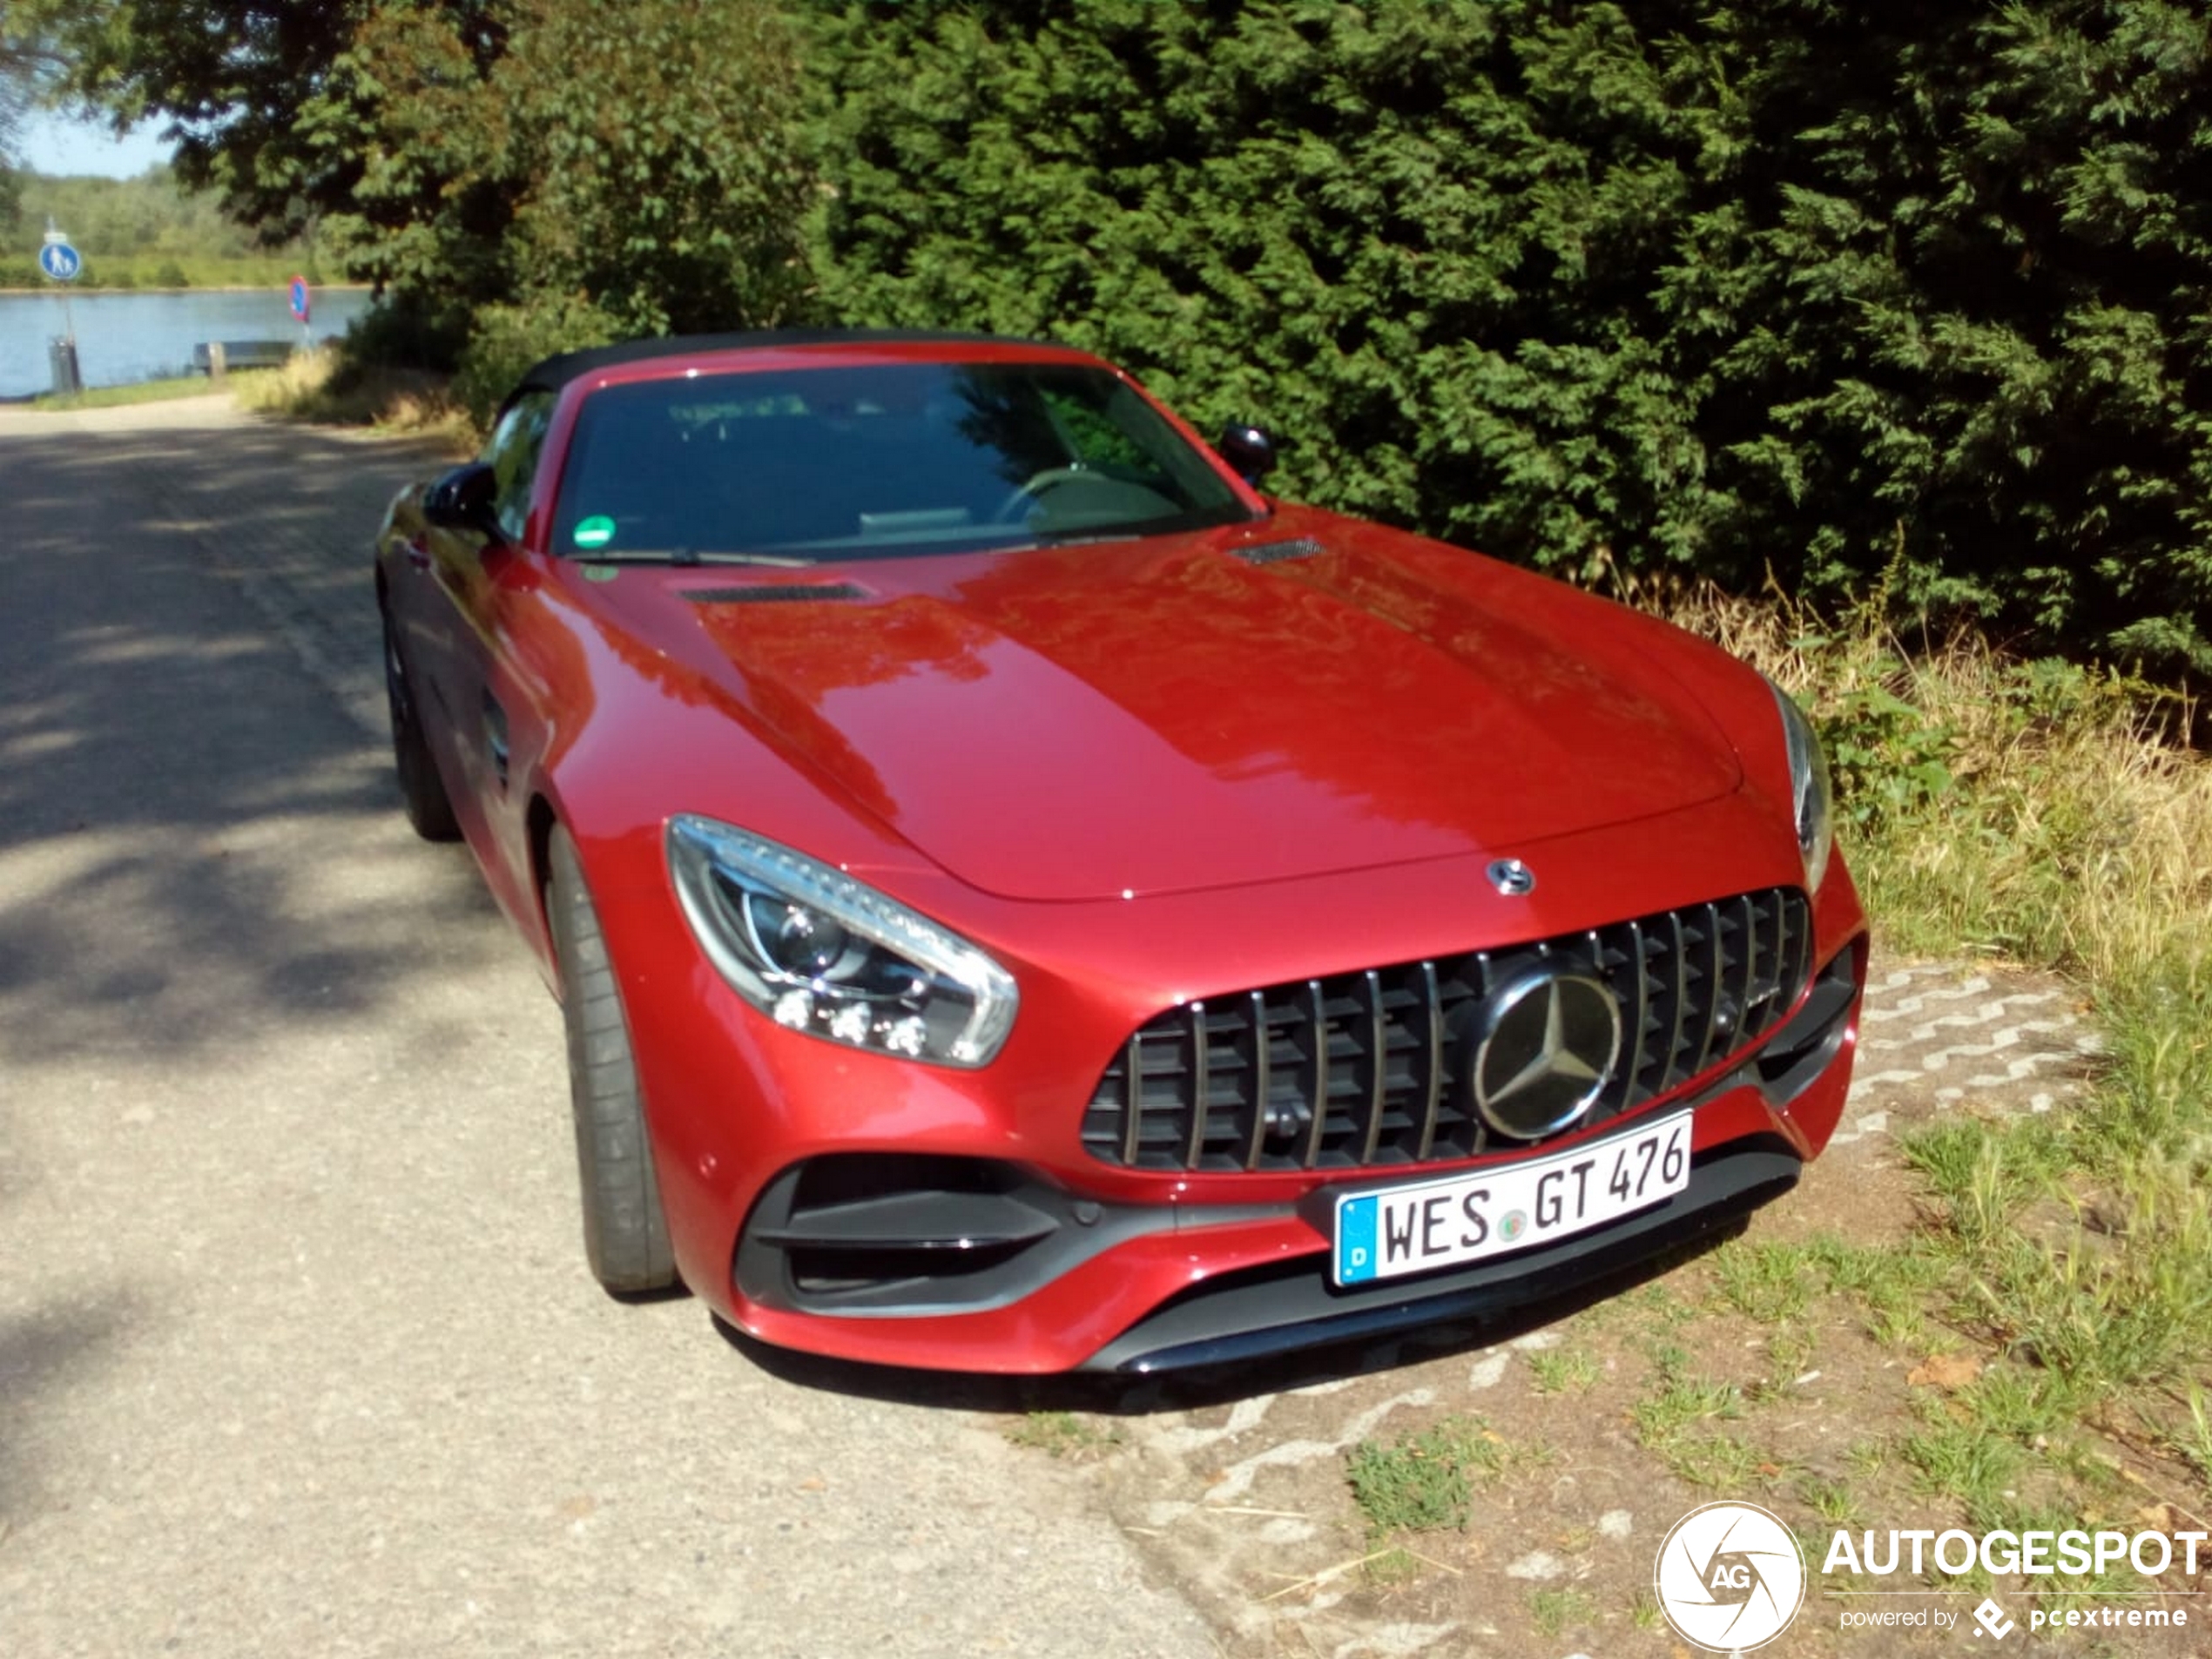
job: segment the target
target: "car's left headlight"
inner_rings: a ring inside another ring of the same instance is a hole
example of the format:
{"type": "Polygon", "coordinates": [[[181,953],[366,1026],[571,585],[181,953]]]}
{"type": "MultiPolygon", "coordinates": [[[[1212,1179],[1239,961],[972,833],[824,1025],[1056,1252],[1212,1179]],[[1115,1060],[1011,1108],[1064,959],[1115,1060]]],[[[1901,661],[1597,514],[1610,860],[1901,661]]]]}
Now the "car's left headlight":
{"type": "Polygon", "coordinates": [[[1770,680],[1784,726],[1791,778],[1795,825],[1809,892],[1818,890],[1832,847],[1832,791],[1828,763],[1811,723],[1790,696],[1770,680]]]}
{"type": "Polygon", "coordinates": [[[747,1001],[786,1027],[853,1047],[947,1066],[979,1067],[994,1059],[1010,1029],[1019,998],[1013,977],[979,948],[836,868],[765,838],[709,818],[679,814],[667,826],[667,855],[675,887],[691,928],[716,968],[747,1001]]]}

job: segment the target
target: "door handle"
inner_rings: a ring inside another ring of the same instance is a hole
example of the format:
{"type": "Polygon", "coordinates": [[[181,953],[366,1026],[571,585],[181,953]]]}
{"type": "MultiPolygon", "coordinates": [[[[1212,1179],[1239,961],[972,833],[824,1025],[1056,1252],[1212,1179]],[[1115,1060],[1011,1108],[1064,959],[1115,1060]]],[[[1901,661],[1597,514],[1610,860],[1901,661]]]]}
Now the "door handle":
{"type": "Polygon", "coordinates": [[[428,570],[431,562],[429,550],[423,538],[419,534],[404,543],[406,558],[409,565],[417,570],[428,570]]]}

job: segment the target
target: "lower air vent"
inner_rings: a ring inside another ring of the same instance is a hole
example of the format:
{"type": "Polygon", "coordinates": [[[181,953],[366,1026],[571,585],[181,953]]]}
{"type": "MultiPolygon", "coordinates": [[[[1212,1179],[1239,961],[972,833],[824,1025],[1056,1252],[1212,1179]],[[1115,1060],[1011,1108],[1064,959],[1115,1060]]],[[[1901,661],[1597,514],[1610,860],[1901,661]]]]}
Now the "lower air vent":
{"type": "Polygon", "coordinates": [[[746,1223],[733,1264],[737,1286],[746,1298],[770,1306],[878,1317],[987,1308],[1015,1300],[1087,1257],[1159,1222],[1158,1213],[1082,1201],[1014,1165],[982,1159],[898,1153],[842,1153],[820,1156],[786,1170],[768,1184],[746,1223]]]}

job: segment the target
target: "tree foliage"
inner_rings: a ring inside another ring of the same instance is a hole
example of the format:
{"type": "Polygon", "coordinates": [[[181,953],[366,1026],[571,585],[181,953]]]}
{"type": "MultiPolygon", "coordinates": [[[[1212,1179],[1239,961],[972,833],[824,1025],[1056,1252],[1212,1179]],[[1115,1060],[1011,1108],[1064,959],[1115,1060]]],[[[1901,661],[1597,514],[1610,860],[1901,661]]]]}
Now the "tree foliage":
{"type": "Polygon", "coordinates": [[[622,334],[769,323],[788,316],[1054,334],[1127,361],[1203,420],[1262,418],[1285,437],[1285,489],[1568,572],[1680,571],[1836,600],[1877,590],[1924,614],[1971,616],[2023,637],[2206,674],[2212,658],[2212,52],[2202,9],[2177,0],[2007,0],[1995,6],[1896,8],[1865,0],[781,0],[800,25],[813,177],[797,144],[803,83],[775,0],[7,0],[7,36],[58,47],[65,91],[125,120],[166,115],[184,141],[178,165],[273,238],[319,221],[324,248],[403,302],[393,314],[417,339],[472,337],[464,383],[483,395],[536,353],[622,334]],[[808,294],[796,225],[809,206],[818,295],[808,294]]]}
{"type": "MultiPolygon", "coordinates": [[[[220,259],[243,258],[256,252],[254,233],[227,218],[211,197],[184,191],[169,168],[157,165],[130,179],[25,172],[22,176],[23,211],[37,226],[51,216],[87,258],[158,259],[165,256],[220,259]]],[[[285,251],[305,261],[307,248],[289,244],[285,251]]]]}
{"type": "Polygon", "coordinates": [[[2161,0],[2027,0],[2002,8],[1885,8],[1858,0],[1777,0],[1766,5],[1289,0],[1157,5],[1144,0],[818,0],[806,10],[830,200],[819,220],[828,305],[857,320],[1053,334],[1120,357],[1206,421],[1259,417],[1285,434],[1289,490],[1568,571],[1676,569],[1834,597],[1885,584],[1912,604],[2170,669],[2212,670],[2212,87],[2202,12],[2161,0]]]}
{"type": "Polygon", "coordinates": [[[20,220],[21,174],[16,164],[16,145],[22,118],[36,101],[54,65],[42,37],[29,30],[4,0],[0,0],[0,233],[10,233],[20,220]]]}
{"type": "MultiPolygon", "coordinates": [[[[317,215],[347,201],[361,174],[360,157],[334,138],[332,71],[369,8],[370,0],[10,0],[10,12],[51,46],[61,65],[57,91],[124,125],[166,118],[179,176],[192,187],[214,189],[236,220],[262,228],[272,242],[291,239],[317,215]]],[[[482,11],[471,0],[454,0],[457,14],[482,11]]]]}
{"type": "Polygon", "coordinates": [[[216,190],[230,210],[274,239],[315,224],[322,246],[351,275],[376,283],[448,336],[480,314],[542,320],[548,338],[744,325],[780,316],[805,286],[797,226],[808,189],[795,127],[797,75],[790,38],[771,0],[22,0],[65,45],[67,90],[123,120],[168,118],[183,178],[216,190]]]}

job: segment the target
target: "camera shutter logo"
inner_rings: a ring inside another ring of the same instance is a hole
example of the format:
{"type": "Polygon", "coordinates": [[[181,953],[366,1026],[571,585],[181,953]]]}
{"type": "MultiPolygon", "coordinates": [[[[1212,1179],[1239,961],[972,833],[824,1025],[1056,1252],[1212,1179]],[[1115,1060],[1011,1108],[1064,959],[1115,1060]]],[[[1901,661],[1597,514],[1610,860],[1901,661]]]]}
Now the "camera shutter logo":
{"type": "Polygon", "coordinates": [[[1803,1602],[1808,1573],[1795,1535],[1775,1515],[1754,1505],[1718,1501],[1695,1509],[1677,1521],[1661,1545],[1655,1569],[1655,1588],[1662,1613],[1676,1635],[1698,1649],[1718,1653],[1749,1651],[1768,1644],[1789,1627],[1803,1602]]]}

